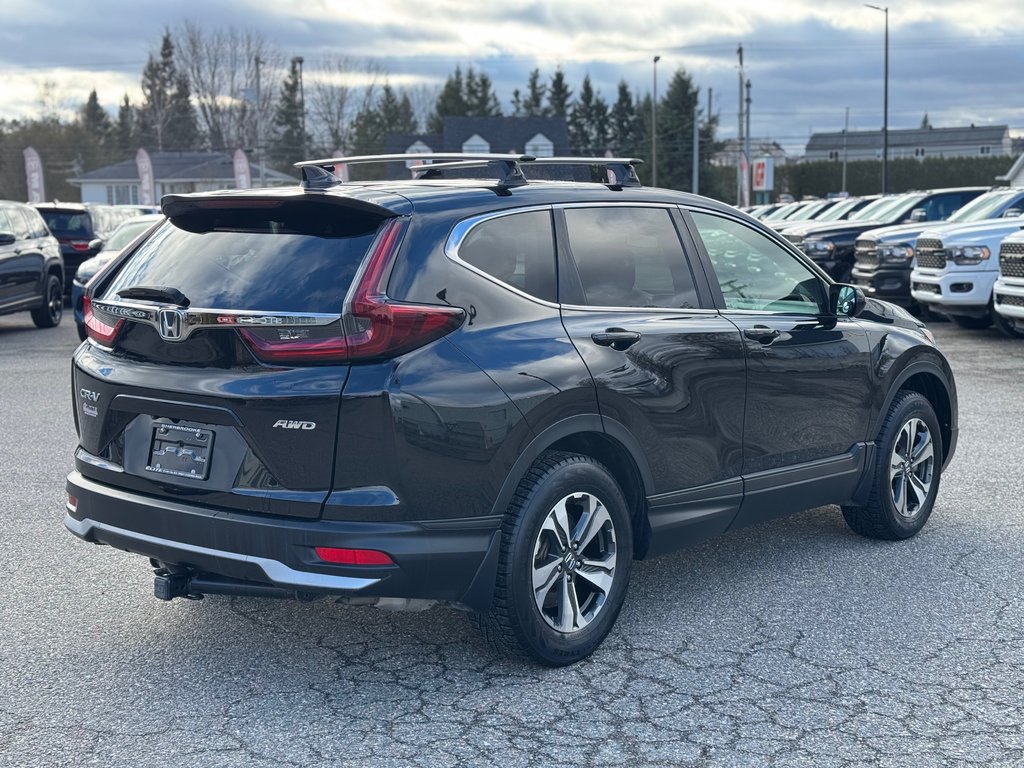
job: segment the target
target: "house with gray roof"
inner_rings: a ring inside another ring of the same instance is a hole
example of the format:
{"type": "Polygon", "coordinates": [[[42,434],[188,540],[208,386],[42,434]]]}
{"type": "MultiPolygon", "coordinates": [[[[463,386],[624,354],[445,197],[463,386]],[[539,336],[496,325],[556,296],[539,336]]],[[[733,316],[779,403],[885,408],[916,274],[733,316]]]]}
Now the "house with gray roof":
{"type": "MultiPolygon", "coordinates": [[[[164,194],[200,192],[237,188],[236,171],[233,155],[226,152],[149,152],[148,156],[151,162],[156,203],[164,194]]],[[[139,204],[145,196],[142,191],[138,159],[134,158],[83,173],[67,181],[80,188],[82,203],[139,204]]],[[[297,183],[297,178],[266,168],[264,172],[265,186],[283,186],[297,183]]],[[[246,161],[251,186],[262,186],[260,168],[246,161]]]]}
{"type": "MultiPolygon", "coordinates": [[[[978,126],[973,124],[967,127],[902,129],[888,131],[889,159],[936,157],[940,158],[1006,156],[1012,155],[1012,142],[1007,125],[978,126]]],[[[848,161],[881,159],[883,146],[882,131],[863,131],[816,133],[811,136],[805,150],[805,160],[843,160],[845,150],[848,161]]]]}

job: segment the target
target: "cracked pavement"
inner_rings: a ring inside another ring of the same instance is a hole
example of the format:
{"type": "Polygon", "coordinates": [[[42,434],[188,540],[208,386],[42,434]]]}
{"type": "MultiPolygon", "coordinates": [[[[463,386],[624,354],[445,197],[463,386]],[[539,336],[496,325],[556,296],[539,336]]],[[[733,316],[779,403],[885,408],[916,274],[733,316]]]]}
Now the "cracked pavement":
{"type": "Polygon", "coordinates": [[[69,317],[57,330],[36,331],[26,313],[0,318],[0,516],[5,526],[0,543],[0,766],[466,766],[631,765],[642,766],[1024,766],[1024,513],[1021,457],[1024,453],[1024,343],[1003,339],[995,331],[969,332],[941,323],[932,327],[958,376],[962,436],[931,520],[919,537],[900,543],[868,542],[849,531],[835,506],[815,509],[635,566],[626,605],[613,632],[593,657],[570,668],[551,670],[499,658],[483,644],[462,613],[444,606],[410,615],[340,605],[217,597],[164,604],[151,597],[151,573],[144,558],[79,542],[61,527],[65,477],[75,443],[69,396],[69,356],[77,341],[69,317]]]}

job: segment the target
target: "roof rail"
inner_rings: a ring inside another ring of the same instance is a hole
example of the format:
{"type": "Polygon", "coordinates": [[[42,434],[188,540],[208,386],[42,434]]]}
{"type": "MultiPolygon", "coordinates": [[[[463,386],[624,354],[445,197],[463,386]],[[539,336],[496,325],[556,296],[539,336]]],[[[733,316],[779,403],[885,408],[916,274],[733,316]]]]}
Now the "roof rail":
{"type": "Polygon", "coordinates": [[[294,164],[303,171],[303,185],[308,188],[328,187],[341,182],[333,173],[335,166],[340,165],[398,162],[415,163],[411,168],[418,179],[439,178],[446,170],[492,168],[497,171],[499,187],[519,186],[528,183],[521,165],[561,165],[601,167],[605,174],[604,183],[614,187],[636,187],[641,185],[633,166],[644,162],[638,158],[592,157],[539,157],[523,154],[461,153],[403,153],[341,157],[304,161],[294,164]]]}

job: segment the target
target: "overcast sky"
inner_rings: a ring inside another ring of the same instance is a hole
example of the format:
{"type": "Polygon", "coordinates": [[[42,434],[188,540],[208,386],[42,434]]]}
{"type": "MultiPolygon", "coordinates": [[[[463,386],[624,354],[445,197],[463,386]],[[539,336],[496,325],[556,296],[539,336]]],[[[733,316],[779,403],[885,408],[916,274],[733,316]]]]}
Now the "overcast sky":
{"type": "MultiPolygon", "coordinates": [[[[882,127],[884,15],[853,0],[644,0],[640,2],[415,0],[179,0],[168,2],[105,0],[0,0],[0,118],[38,114],[42,83],[52,81],[67,104],[81,104],[93,87],[111,112],[125,93],[140,102],[139,79],[148,53],[157,48],[162,30],[188,19],[213,27],[235,26],[259,31],[286,56],[303,55],[306,78],[315,78],[318,64],[330,55],[373,56],[387,69],[393,84],[440,84],[458,63],[488,72],[506,111],[514,87],[524,87],[529,70],[538,66],[546,77],[560,65],[575,88],[587,72],[608,101],[613,101],[617,82],[622,78],[638,93],[652,90],[652,58],[659,54],[658,77],[660,93],[676,68],[685,68],[700,88],[704,106],[711,88],[714,111],[721,116],[720,138],[736,136],[738,87],[737,44],[743,43],[747,77],[752,81],[752,135],[771,137],[798,153],[812,131],[842,130],[845,107],[850,107],[850,130],[882,127]]],[[[1024,30],[1020,23],[1024,0],[890,0],[890,128],[917,127],[926,111],[935,127],[975,124],[1008,124],[1015,135],[1024,135],[1024,30]]]]}

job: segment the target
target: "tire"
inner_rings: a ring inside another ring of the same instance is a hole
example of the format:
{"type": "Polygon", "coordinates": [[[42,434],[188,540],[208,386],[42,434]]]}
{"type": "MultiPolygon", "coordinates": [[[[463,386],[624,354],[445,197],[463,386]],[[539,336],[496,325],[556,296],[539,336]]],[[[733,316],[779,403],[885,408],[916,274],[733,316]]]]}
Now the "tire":
{"type": "Polygon", "coordinates": [[[63,287],[59,278],[53,274],[49,274],[46,279],[44,295],[45,301],[43,305],[31,311],[31,316],[34,323],[38,328],[54,328],[62,321],[64,302],[63,287]]]}
{"type": "Polygon", "coordinates": [[[878,438],[870,496],[865,506],[842,506],[842,513],[850,528],[865,537],[886,540],[900,540],[912,537],[925,525],[931,513],[938,490],[941,472],[942,438],[937,417],[929,401],[918,392],[900,391],[890,406],[878,438]]]}
{"type": "Polygon", "coordinates": [[[970,330],[981,330],[986,329],[992,325],[991,312],[990,315],[981,318],[969,316],[950,314],[949,317],[958,327],[970,330]]]}
{"type": "Polygon", "coordinates": [[[550,450],[541,455],[521,481],[505,515],[501,531],[501,546],[494,598],[489,612],[470,615],[488,642],[502,654],[531,659],[551,667],[569,665],[589,656],[610,632],[624,601],[632,563],[632,527],[624,496],[608,470],[590,457],[550,450]],[[573,548],[572,540],[584,542],[573,548]]]}
{"type": "Polygon", "coordinates": [[[993,311],[991,315],[993,324],[1000,333],[1007,337],[1017,339],[1024,339],[1024,326],[1018,325],[1012,320],[1003,316],[998,313],[993,311]]]}

